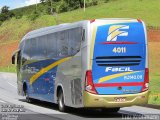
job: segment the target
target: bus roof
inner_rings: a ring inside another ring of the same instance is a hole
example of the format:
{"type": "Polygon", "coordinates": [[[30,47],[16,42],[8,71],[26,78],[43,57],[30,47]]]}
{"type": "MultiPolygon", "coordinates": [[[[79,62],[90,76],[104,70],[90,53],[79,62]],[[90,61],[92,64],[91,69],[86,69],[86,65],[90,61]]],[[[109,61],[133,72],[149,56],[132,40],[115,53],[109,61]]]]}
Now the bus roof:
{"type": "MultiPolygon", "coordinates": [[[[66,23],[53,26],[46,27],[35,30],[32,31],[27,33],[22,39],[21,42],[27,39],[36,37],[40,36],[54,32],[64,30],[70,28],[76,27],[78,26],[82,26],[86,24],[91,21],[93,20],[83,20],[85,21],[81,21],[72,23],[66,23]]],[[[137,19],[127,18],[102,18],[100,19],[94,19],[93,21],[105,20],[106,22],[106,20],[109,21],[117,21],[117,20],[119,21],[124,20],[128,20],[137,21],[137,19]]]]}
{"type": "Polygon", "coordinates": [[[58,31],[63,30],[74,27],[78,26],[82,26],[89,21],[86,20],[84,21],[83,21],[72,23],[66,23],[53,26],[46,27],[35,30],[32,31],[27,33],[22,39],[21,42],[25,40],[26,39],[28,39],[36,36],[36,37],[40,36],[44,34],[49,34],[49,33],[58,31]]]}

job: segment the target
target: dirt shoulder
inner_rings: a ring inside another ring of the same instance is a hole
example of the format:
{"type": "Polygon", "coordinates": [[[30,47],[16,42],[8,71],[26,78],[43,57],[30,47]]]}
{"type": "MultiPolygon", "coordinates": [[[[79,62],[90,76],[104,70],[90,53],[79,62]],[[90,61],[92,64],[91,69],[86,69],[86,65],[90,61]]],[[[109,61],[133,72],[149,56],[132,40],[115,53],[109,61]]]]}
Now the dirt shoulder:
{"type": "Polygon", "coordinates": [[[147,31],[148,41],[151,42],[160,42],[160,29],[148,29],[147,31]]]}

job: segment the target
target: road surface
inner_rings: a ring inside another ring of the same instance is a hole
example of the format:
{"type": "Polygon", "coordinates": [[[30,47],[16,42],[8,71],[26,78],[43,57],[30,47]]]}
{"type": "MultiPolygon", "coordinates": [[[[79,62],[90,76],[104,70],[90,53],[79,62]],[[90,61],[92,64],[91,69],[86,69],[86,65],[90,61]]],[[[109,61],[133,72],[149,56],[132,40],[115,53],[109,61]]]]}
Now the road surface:
{"type": "Polygon", "coordinates": [[[12,73],[4,73],[0,72],[0,120],[7,120],[5,119],[12,120],[98,120],[119,119],[153,119],[160,120],[160,110],[144,107],[136,106],[121,108],[119,112],[112,114],[114,113],[107,114],[97,110],[76,109],[72,109],[68,112],[66,113],[62,113],[58,111],[57,105],[50,103],[45,102],[37,101],[31,104],[26,102],[24,97],[20,96],[17,95],[16,74],[12,73]]]}

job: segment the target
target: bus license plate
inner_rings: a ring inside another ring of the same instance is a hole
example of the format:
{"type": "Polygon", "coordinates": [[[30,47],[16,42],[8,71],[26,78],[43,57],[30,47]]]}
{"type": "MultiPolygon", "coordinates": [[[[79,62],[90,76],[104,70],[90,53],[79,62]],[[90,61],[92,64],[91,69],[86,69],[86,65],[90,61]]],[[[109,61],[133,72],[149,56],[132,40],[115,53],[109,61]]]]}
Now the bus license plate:
{"type": "Polygon", "coordinates": [[[126,98],[124,97],[119,97],[117,98],[116,96],[115,101],[116,102],[125,102],[126,100],[126,98]]]}

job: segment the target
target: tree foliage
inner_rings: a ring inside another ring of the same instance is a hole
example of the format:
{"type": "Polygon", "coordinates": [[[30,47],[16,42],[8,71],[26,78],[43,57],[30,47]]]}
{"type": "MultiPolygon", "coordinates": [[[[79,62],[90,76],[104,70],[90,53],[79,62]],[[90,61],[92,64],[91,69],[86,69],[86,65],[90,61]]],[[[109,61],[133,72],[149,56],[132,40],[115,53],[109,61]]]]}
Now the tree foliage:
{"type": "Polygon", "coordinates": [[[8,6],[4,6],[1,8],[0,19],[1,23],[4,21],[9,19],[13,17],[14,16],[13,12],[9,11],[9,7],[8,6]]]}
{"type": "MultiPolygon", "coordinates": [[[[49,14],[55,15],[59,13],[70,11],[80,8],[83,8],[84,6],[84,0],[40,0],[40,2],[42,2],[37,5],[33,5],[25,7],[19,8],[13,10],[9,10],[9,8],[8,6],[4,6],[1,8],[0,15],[0,22],[2,25],[2,22],[11,18],[12,17],[16,17],[14,18],[19,19],[23,16],[26,16],[31,19],[29,20],[34,20],[40,16],[40,15],[49,14]]],[[[98,4],[98,0],[89,0],[85,0],[85,6],[87,7],[91,6],[96,5],[98,4]]],[[[99,0],[100,1],[105,1],[103,0],[99,0]]]]}
{"type": "Polygon", "coordinates": [[[1,13],[6,13],[6,15],[9,11],[9,7],[7,6],[3,6],[1,9],[1,13]]]}
{"type": "MultiPolygon", "coordinates": [[[[59,13],[64,12],[70,11],[73,10],[80,8],[83,8],[84,6],[84,0],[41,0],[41,3],[45,3],[43,4],[47,5],[48,9],[48,13],[53,14],[53,12],[59,13]]],[[[88,7],[93,5],[97,5],[98,4],[98,0],[86,0],[85,4],[87,8],[88,7]]]]}

